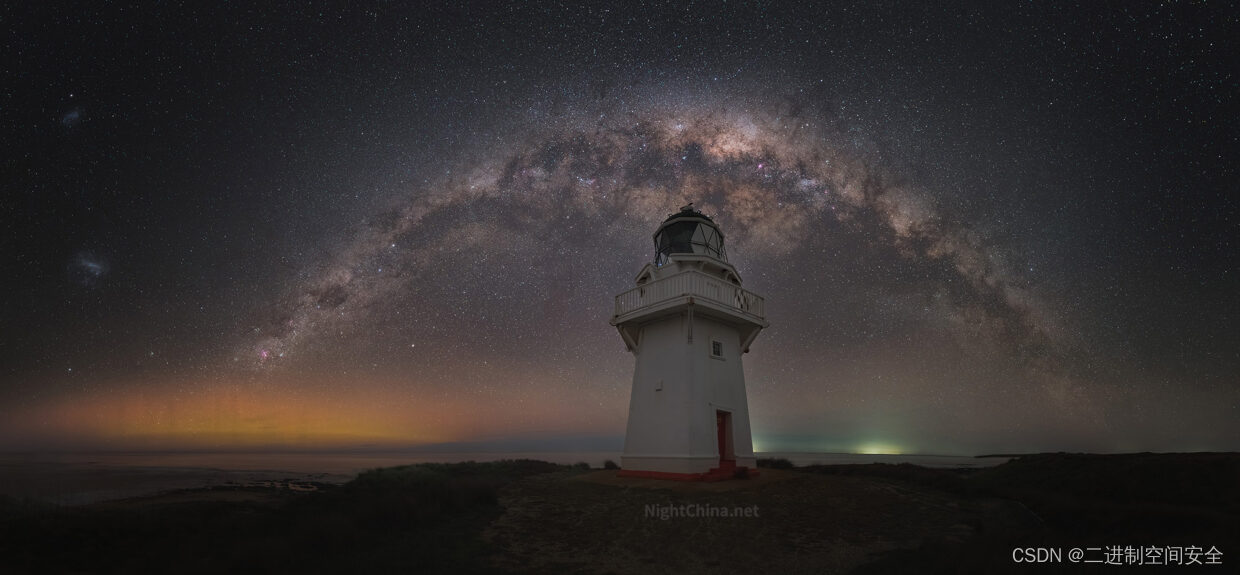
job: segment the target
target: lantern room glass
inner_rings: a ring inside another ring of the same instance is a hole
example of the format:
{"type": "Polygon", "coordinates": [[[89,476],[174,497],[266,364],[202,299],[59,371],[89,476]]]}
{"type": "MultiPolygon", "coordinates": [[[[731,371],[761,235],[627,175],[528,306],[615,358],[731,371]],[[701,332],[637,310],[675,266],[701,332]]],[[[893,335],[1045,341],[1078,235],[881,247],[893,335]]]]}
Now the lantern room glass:
{"type": "Polygon", "coordinates": [[[669,255],[684,253],[710,256],[726,262],[727,258],[723,243],[723,236],[714,225],[707,221],[696,218],[688,218],[667,224],[658,232],[655,238],[656,253],[655,264],[661,266],[668,262],[669,255]]]}

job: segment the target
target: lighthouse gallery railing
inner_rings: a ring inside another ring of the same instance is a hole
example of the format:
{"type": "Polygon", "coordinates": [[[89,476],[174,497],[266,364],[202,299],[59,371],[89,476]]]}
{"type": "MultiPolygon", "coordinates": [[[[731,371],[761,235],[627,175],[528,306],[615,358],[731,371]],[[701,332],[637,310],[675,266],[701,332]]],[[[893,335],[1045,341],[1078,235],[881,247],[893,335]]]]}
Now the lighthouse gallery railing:
{"type": "Polygon", "coordinates": [[[639,286],[616,296],[614,314],[618,317],[645,307],[678,297],[689,296],[705,298],[722,305],[731,307],[759,318],[764,318],[764,299],[760,296],[731,283],[697,271],[686,271],[639,286]]]}

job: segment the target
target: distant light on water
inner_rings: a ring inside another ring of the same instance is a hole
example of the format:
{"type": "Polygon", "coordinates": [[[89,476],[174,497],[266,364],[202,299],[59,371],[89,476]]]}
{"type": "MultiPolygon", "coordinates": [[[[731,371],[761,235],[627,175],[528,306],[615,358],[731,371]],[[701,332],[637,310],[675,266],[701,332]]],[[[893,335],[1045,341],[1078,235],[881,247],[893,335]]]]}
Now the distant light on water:
{"type": "Polygon", "coordinates": [[[874,441],[860,444],[855,449],[853,453],[869,455],[903,455],[905,452],[901,447],[888,443],[874,441]]]}

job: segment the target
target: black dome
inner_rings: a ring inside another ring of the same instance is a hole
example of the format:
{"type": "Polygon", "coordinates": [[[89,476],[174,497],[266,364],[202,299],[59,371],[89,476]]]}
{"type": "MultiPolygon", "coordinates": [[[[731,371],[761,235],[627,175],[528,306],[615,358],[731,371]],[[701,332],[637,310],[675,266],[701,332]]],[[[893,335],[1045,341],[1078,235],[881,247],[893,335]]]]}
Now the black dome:
{"type": "Polygon", "coordinates": [[[695,209],[692,203],[688,204],[688,205],[681,207],[679,212],[671,214],[664,220],[664,224],[678,218],[685,217],[695,217],[702,218],[708,221],[714,221],[709,216],[695,209]]]}

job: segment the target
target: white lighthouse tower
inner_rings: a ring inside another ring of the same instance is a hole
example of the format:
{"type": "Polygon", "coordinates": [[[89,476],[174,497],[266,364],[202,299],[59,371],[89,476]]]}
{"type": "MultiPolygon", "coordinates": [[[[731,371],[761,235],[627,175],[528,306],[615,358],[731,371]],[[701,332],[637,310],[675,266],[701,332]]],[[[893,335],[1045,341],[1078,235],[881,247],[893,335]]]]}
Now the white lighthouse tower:
{"type": "Polygon", "coordinates": [[[723,234],[713,221],[690,204],[666,219],[654,233],[655,260],[645,265],[636,277],[637,287],[617,296],[612,323],[636,358],[621,475],[690,480],[722,479],[734,476],[739,468],[752,475],[755,465],[741,356],[768,323],[764,320],[763,298],[742,288],[742,279],[726,257],[723,234]]]}

